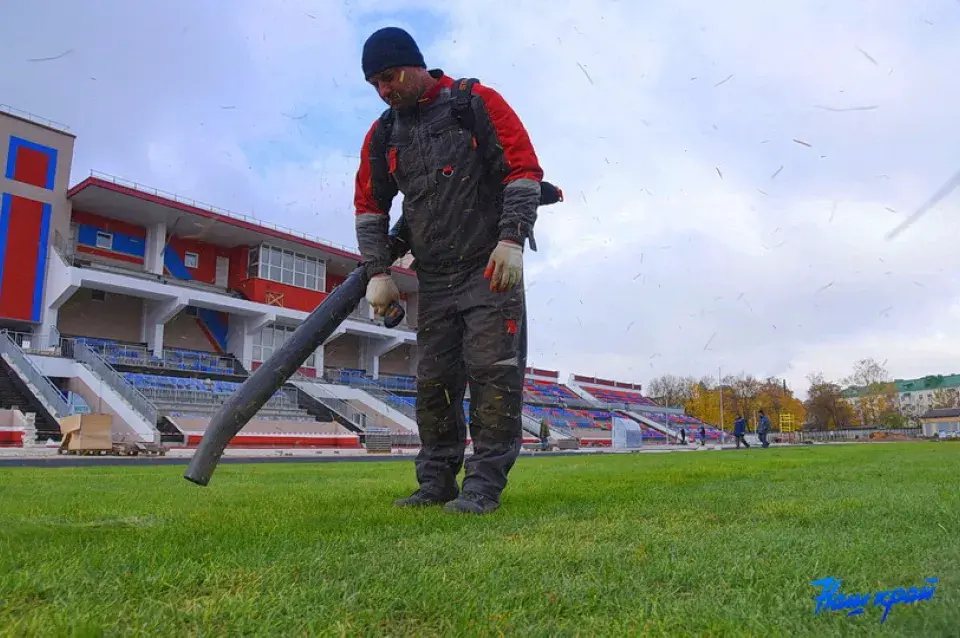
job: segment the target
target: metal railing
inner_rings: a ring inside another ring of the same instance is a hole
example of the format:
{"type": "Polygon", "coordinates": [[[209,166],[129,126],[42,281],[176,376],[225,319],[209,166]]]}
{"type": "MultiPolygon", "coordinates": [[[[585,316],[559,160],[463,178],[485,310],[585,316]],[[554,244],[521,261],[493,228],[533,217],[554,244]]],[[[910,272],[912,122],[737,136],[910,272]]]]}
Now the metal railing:
{"type": "Polygon", "coordinates": [[[817,442],[848,441],[869,441],[872,434],[880,433],[900,435],[912,438],[923,438],[923,429],[919,428],[900,428],[894,429],[866,428],[835,430],[810,430],[785,433],[771,431],[770,435],[779,436],[792,435],[800,442],[810,441],[817,442]]]}
{"type": "Polygon", "coordinates": [[[156,357],[151,349],[138,345],[118,343],[111,343],[91,338],[73,337],[61,339],[65,342],[83,342],[101,356],[107,363],[140,367],[144,367],[216,374],[237,374],[236,363],[233,358],[220,356],[216,354],[163,348],[161,357],[156,357]]]}
{"type": "MultiPolygon", "coordinates": [[[[136,389],[146,398],[154,403],[173,406],[203,406],[218,407],[228,399],[234,393],[215,393],[213,389],[208,390],[190,389],[166,387],[140,387],[136,389]]],[[[295,393],[288,391],[282,391],[273,396],[264,403],[262,410],[292,411],[301,412],[295,393]]]]}
{"type": "Polygon", "coordinates": [[[45,402],[55,418],[61,418],[70,415],[70,409],[63,395],[57,387],[33,364],[7,331],[3,330],[0,339],[0,353],[7,355],[15,366],[24,376],[28,382],[36,388],[40,398],[45,402]]]}
{"type": "Polygon", "coordinates": [[[366,428],[369,420],[365,414],[344,400],[337,397],[323,386],[314,378],[295,373],[292,381],[309,383],[312,392],[300,389],[310,397],[337,414],[346,419],[362,430],[366,428]]]}
{"type": "Polygon", "coordinates": [[[33,354],[57,354],[61,337],[59,332],[56,328],[52,328],[50,334],[37,334],[7,330],[6,332],[9,336],[23,352],[33,354]]]}
{"type": "Polygon", "coordinates": [[[410,418],[416,420],[416,413],[415,406],[411,406],[400,396],[375,383],[357,387],[378,399],[388,406],[400,412],[410,418]]]}
{"type": "Polygon", "coordinates": [[[68,266],[73,265],[75,254],[75,248],[73,244],[58,231],[55,230],[54,239],[52,245],[55,251],[63,260],[68,266]]]}
{"type": "Polygon", "coordinates": [[[325,377],[334,379],[337,383],[362,390],[410,418],[416,420],[416,414],[415,407],[410,405],[399,395],[385,387],[376,380],[366,376],[347,375],[341,374],[341,370],[329,368],[324,371],[325,377]]]}
{"type": "Polygon", "coordinates": [[[606,405],[602,402],[593,403],[581,398],[565,398],[550,397],[537,394],[524,390],[524,399],[527,404],[536,405],[543,405],[562,408],[583,409],[604,409],[606,405]]]}
{"type": "Polygon", "coordinates": [[[324,379],[333,384],[354,387],[362,387],[366,384],[374,383],[392,391],[397,390],[416,391],[416,379],[411,375],[381,374],[379,379],[375,380],[365,375],[364,371],[357,369],[334,367],[325,367],[323,373],[324,379]],[[386,384],[391,382],[398,387],[392,388],[386,384]]]}
{"type": "Polygon", "coordinates": [[[70,134],[70,128],[66,125],[16,108],[6,104],[0,104],[0,111],[4,112],[19,118],[65,133],[70,134]]]}
{"type": "Polygon", "coordinates": [[[73,346],[74,358],[87,366],[95,373],[155,429],[158,417],[158,411],[155,405],[134,386],[103,359],[90,347],[81,341],[74,341],[73,346]]]}
{"type": "Polygon", "coordinates": [[[145,185],[100,171],[90,170],[90,176],[104,181],[183,204],[217,214],[239,220],[262,227],[267,228],[343,251],[353,255],[357,255],[357,249],[338,244],[282,225],[252,217],[208,204],[170,192],[145,185]]]}

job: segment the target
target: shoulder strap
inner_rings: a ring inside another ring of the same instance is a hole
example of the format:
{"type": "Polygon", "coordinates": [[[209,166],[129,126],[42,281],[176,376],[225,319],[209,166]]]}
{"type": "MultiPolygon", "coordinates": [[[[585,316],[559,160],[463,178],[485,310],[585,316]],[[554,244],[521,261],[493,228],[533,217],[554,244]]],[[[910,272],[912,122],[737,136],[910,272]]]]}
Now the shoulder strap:
{"type": "Polygon", "coordinates": [[[394,121],[394,115],[392,109],[388,108],[382,112],[379,118],[377,128],[374,133],[372,153],[375,157],[380,157],[386,154],[388,144],[391,137],[394,121]]]}
{"type": "Polygon", "coordinates": [[[477,133],[474,129],[475,124],[473,111],[470,107],[471,103],[473,87],[480,81],[475,78],[463,78],[455,81],[452,90],[453,112],[464,128],[472,133],[477,133]]]}
{"type": "Polygon", "coordinates": [[[471,133],[475,141],[477,150],[482,160],[488,167],[493,165],[493,160],[490,154],[490,140],[486,130],[478,130],[475,119],[475,115],[471,105],[473,87],[480,82],[475,78],[463,78],[455,81],[452,90],[452,112],[464,129],[471,133]]]}

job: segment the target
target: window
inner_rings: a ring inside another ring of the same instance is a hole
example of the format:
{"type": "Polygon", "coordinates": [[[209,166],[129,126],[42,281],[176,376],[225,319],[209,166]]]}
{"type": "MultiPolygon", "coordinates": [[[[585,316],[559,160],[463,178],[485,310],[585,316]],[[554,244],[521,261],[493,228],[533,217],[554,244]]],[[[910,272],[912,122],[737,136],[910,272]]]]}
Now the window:
{"type": "Polygon", "coordinates": [[[96,237],[96,247],[101,249],[112,250],[113,234],[108,232],[98,231],[96,237]]]}
{"type": "MultiPolygon", "coordinates": [[[[260,332],[255,334],[254,337],[252,360],[256,362],[266,362],[273,354],[277,350],[281,348],[287,338],[295,331],[294,327],[273,324],[266,327],[260,332]]],[[[311,368],[316,368],[316,354],[314,351],[301,366],[311,368]]]]}
{"type": "Polygon", "coordinates": [[[248,276],[261,278],[276,282],[316,291],[325,291],[325,263],[318,258],[288,250],[265,245],[250,250],[248,265],[248,276]]]}
{"type": "Polygon", "coordinates": [[[106,292],[99,290],[91,290],[91,299],[94,301],[106,301],[106,292]]]}
{"type": "Polygon", "coordinates": [[[186,267],[194,269],[198,267],[199,257],[197,253],[189,252],[185,252],[184,262],[186,267]]]}

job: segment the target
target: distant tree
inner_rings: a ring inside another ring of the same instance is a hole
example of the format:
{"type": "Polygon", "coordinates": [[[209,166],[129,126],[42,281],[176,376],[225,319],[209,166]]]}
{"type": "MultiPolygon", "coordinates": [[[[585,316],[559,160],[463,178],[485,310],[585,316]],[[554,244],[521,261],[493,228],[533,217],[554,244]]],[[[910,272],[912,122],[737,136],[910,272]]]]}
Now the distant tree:
{"type": "Polygon", "coordinates": [[[644,394],[661,405],[667,407],[682,407],[692,398],[693,390],[696,380],[692,377],[684,377],[668,374],[651,379],[645,386],[644,394]]]}
{"type": "Polygon", "coordinates": [[[841,386],[826,379],[822,372],[811,373],[807,378],[810,384],[807,394],[808,398],[804,403],[806,414],[806,422],[811,429],[822,430],[839,429],[849,427],[853,424],[855,415],[852,406],[843,398],[841,386]]]}
{"type": "Polygon", "coordinates": [[[887,382],[889,379],[889,374],[883,364],[879,363],[874,358],[867,358],[859,360],[855,363],[853,373],[843,381],[848,385],[859,387],[867,387],[875,384],[887,382]]]}
{"type": "Polygon", "coordinates": [[[895,414],[901,416],[899,410],[898,391],[895,384],[889,380],[889,374],[884,365],[871,358],[859,359],[855,364],[852,374],[844,380],[846,384],[856,389],[858,396],[855,409],[856,422],[863,426],[876,427],[885,427],[884,423],[893,423],[902,421],[889,415],[895,414]]]}
{"type": "Polygon", "coordinates": [[[791,415],[794,423],[798,425],[804,422],[805,416],[805,409],[802,401],[796,398],[785,382],[775,379],[768,379],[761,383],[757,397],[758,409],[763,409],[770,418],[775,428],[781,423],[781,418],[785,415],[791,415]]]}
{"type": "Polygon", "coordinates": [[[956,408],[960,406],[960,394],[956,388],[938,388],[932,393],[931,400],[931,408],[936,409],[956,408]]]}

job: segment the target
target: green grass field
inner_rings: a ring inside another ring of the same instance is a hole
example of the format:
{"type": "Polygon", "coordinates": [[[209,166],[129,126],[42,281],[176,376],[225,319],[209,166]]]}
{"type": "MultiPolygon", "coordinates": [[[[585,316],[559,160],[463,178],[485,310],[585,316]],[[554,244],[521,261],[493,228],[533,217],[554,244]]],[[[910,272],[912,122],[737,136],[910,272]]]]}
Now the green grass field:
{"type": "Polygon", "coordinates": [[[960,628],[960,444],[904,443],[713,452],[520,459],[500,511],[489,517],[460,517],[437,510],[397,511],[390,502],[415,488],[411,462],[221,465],[207,489],[182,479],[185,466],[37,469],[0,467],[0,635],[379,635],[438,636],[461,635],[711,635],[876,635],[957,636],[960,628]],[[932,600],[894,607],[883,625],[880,607],[849,617],[842,611],[814,614],[814,578],[841,577],[846,594],[923,585],[927,576],[941,579],[932,600]]]}

